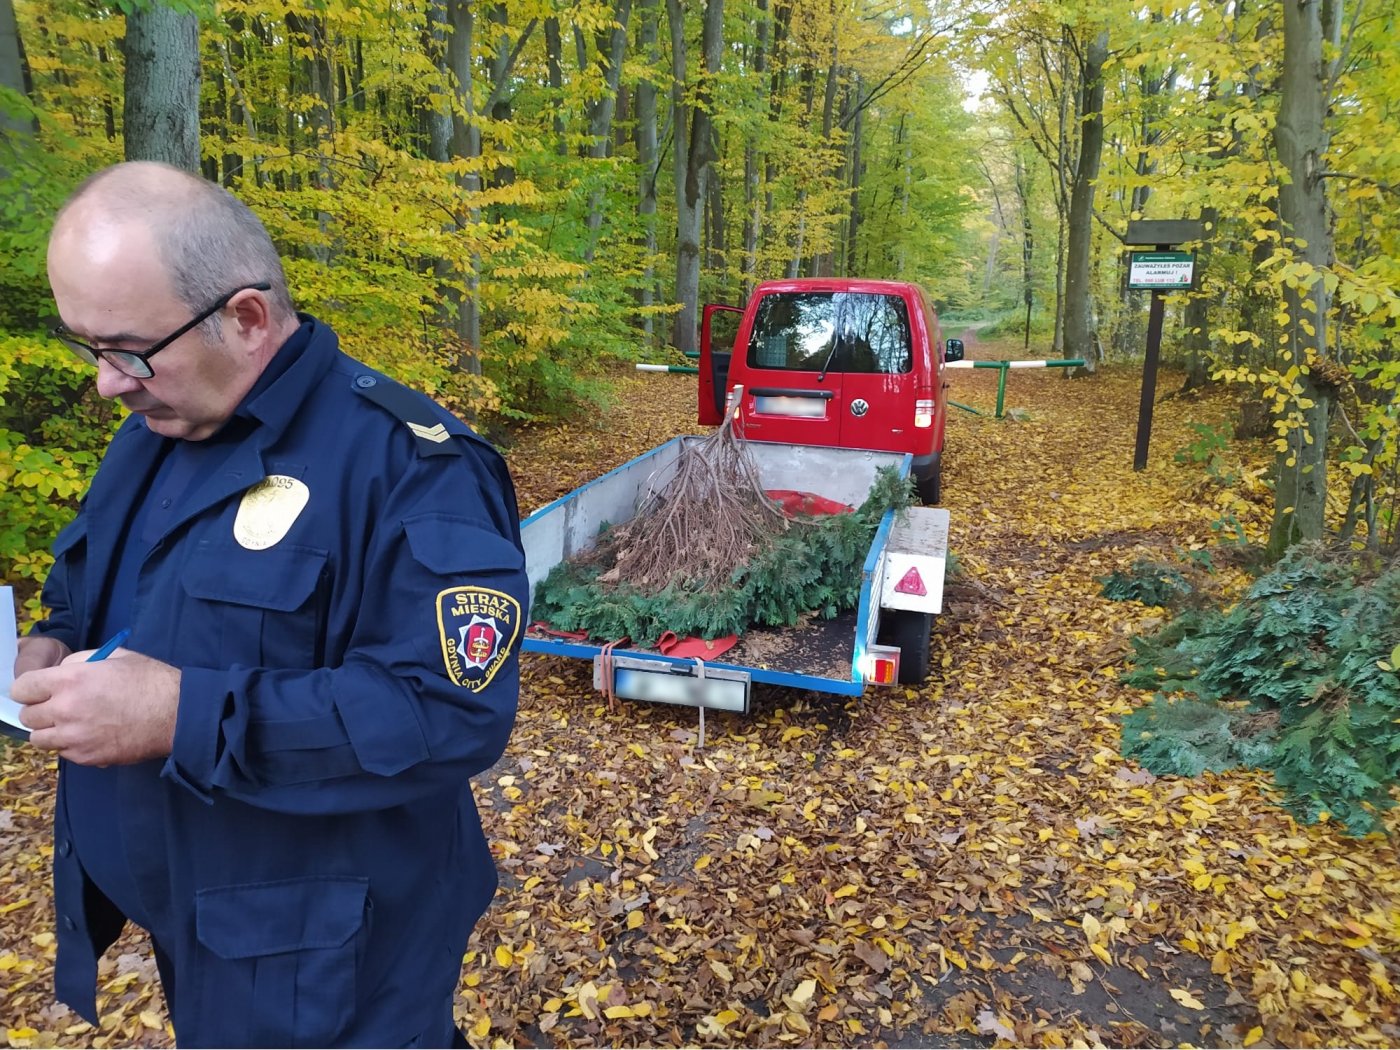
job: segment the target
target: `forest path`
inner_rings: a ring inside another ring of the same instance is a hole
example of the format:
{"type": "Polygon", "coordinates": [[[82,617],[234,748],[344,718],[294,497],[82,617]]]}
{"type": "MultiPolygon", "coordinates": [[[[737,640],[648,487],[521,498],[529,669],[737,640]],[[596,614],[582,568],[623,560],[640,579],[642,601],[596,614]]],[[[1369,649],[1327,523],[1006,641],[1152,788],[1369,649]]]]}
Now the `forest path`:
{"type": "MultiPolygon", "coordinates": [[[[503,875],[496,902],[477,929],[463,972],[458,1016],[476,1046],[958,1046],[1395,1045],[1400,863],[1389,839],[1347,840],[1329,826],[1301,826],[1277,805],[1267,780],[1254,773],[1155,779],[1120,756],[1118,718],[1148,696],[1117,682],[1132,637],[1158,624],[1162,611],[1100,598],[1098,578],[1142,559],[1211,553],[1222,590],[1244,582],[1218,541],[1226,512],[1260,535],[1268,507],[1245,504],[1172,456],[1200,439],[1192,423],[1220,423],[1229,411],[1225,400],[1177,397],[1158,404],[1149,469],[1131,471],[1138,375],[1110,368],[1091,380],[1066,381],[1057,371],[1016,370],[1007,381],[1008,420],[991,419],[997,380],[992,369],[952,373],[950,395],[987,413],[951,415],[943,478],[954,552],[962,567],[935,628],[933,674],[920,688],[873,690],[854,700],[759,686],[749,718],[711,713],[701,749],[696,711],[629,702],[608,710],[584,661],[526,655],[519,719],[505,758],[477,781],[479,805],[503,875]]],[[[0,751],[0,1015],[12,1045],[170,1045],[153,968],[141,938],[131,933],[103,959],[100,1033],[52,1002],[49,855],[52,769],[27,747],[0,751]]],[[[677,433],[694,432],[695,377],[616,371],[616,405],[577,422],[517,430],[506,449],[525,514],[677,433]]],[[[984,340],[979,357],[1015,356],[1016,347],[984,340]]]]}

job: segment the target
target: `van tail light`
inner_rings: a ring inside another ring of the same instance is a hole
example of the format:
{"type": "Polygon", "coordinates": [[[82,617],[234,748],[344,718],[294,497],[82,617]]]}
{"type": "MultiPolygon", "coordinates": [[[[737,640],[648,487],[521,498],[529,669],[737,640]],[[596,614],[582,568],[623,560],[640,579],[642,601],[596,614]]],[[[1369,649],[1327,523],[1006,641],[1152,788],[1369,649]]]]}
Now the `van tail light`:
{"type": "Polygon", "coordinates": [[[933,398],[928,399],[916,399],[915,406],[914,425],[916,429],[927,429],[933,426],[935,402],[933,398]]]}

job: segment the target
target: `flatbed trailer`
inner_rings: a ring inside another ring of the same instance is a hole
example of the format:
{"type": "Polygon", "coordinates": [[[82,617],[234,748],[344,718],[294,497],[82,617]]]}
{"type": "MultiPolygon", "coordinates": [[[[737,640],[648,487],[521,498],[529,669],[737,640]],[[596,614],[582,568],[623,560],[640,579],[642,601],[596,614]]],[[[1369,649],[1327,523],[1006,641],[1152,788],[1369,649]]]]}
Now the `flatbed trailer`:
{"type": "MultiPolygon", "coordinates": [[[[813,616],[793,628],[751,627],[732,648],[714,660],[666,656],[659,651],[569,640],[532,628],[523,642],[523,650],[592,661],[595,687],[621,697],[747,713],[753,682],[849,696],[861,695],[869,684],[922,681],[927,674],[932,617],[941,611],[949,515],[942,508],[912,507],[884,514],[864,562],[859,605],[828,620],[813,616]]],[[[685,445],[704,439],[689,435],[673,439],[586,484],[530,515],[521,526],[531,594],[557,565],[594,545],[602,527],[630,521],[644,495],[665,486],[685,445]]],[[[764,488],[808,492],[855,507],[865,500],[881,467],[892,467],[907,477],[912,460],[911,454],[769,442],[749,442],[764,488]]]]}

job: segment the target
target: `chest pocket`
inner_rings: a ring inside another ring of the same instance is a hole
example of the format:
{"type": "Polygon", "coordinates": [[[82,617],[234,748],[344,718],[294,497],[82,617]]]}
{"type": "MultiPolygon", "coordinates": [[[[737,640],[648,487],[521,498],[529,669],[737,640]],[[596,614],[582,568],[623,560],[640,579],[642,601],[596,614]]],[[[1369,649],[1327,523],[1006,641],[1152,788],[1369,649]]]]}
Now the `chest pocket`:
{"type": "Polygon", "coordinates": [[[225,667],[235,664],[283,669],[315,668],[322,663],[329,598],[328,551],[291,545],[253,551],[233,544],[201,543],[184,567],[181,580],[185,598],[185,614],[178,628],[185,662],[196,666],[225,667]]]}

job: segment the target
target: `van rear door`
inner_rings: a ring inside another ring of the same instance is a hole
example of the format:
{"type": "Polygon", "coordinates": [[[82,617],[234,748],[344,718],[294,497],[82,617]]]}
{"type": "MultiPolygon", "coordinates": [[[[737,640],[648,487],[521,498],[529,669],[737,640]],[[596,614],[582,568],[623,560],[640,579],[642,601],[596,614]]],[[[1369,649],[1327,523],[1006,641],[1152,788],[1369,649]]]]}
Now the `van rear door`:
{"type": "Polygon", "coordinates": [[[839,446],[842,373],[837,369],[839,296],[829,291],[788,291],[767,293],[759,298],[743,355],[743,368],[731,367],[731,383],[742,375],[745,382],[743,421],[746,436],[756,440],[813,445],[839,446]]]}
{"type": "Polygon", "coordinates": [[[911,452],[917,456],[929,450],[917,446],[928,441],[928,432],[915,433],[914,416],[916,374],[911,323],[907,301],[898,294],[853,292],[841,294],[839,364],[843,370],[840,405],[840,443],[842,447],[911,452]]]}

